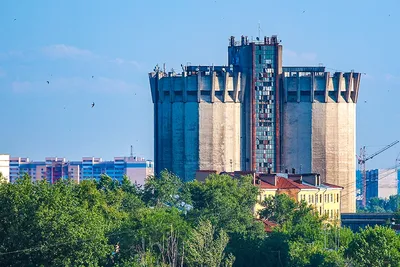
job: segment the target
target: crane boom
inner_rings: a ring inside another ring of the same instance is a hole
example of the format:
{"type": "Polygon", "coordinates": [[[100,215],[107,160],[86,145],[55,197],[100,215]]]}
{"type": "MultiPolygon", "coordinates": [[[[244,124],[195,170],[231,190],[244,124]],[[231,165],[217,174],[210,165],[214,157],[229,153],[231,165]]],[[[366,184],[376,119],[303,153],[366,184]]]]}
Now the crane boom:
{"type": "Polygon", "coordinates": [[[400,142],[397,140],[381,149],[367,157],[366,154],[366,149],[364,145],[360,150],[360,155],[357,156],[359,168],[362,172],[363,191],[362,194],[362,203],[363,207],[366,207],[366,161],[367,161],[382,153],[383,152],[400,142]]]}
{"type": "Polygon", "coordinates": [[[397,144],[398,143],[400,142],[397,140],[393,142],[380,150],[374,153],[366,158],[365,157],[365,161],[366,161],[373,158],[374,157],[385,151],[391,147],[397,144]]]}

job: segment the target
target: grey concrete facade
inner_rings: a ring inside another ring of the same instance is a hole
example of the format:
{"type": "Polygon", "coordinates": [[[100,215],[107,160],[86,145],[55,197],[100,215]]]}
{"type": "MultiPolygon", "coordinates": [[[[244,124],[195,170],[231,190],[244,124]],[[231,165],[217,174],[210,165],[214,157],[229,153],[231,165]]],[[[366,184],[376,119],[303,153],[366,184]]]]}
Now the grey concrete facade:
{"type": "Polygon", "coordinates": [[[332,77],[323,67],[311,68],[295,68],[285,67],[283,71],[283,93],[282,144],[282,165],[286,168],[294,168],[300,172],[313,172],[320,173],[321,177],[325,177],[326,182],[344,187],[342,198],[342,212],[355,212],[356,208],[355,196],[356,192],[356,163],[355,159],[356,151],[355,145],[356,107],[361,74],[357,73],[335,73],[332,77]]]}
{"type": "Polygon", "coordinates": [[[155,172],[159,174],[164,168],[176,174],[185,181],[193,180],[197,170],[216,170],[217,172],[239,170],[241,169],[241,105],[244,94],[245,76],[238,72],[234,72],[226,67],[201,67],[197,68],[187,68],[180,74],[157,71],[149,74],[154,107],[155,125],[155,172]]]}
{"type": "Polygon", "coordinates": [[[387,199],[391,196],[398,194],[398,171],[396,167],[392,169],[380,169],[368,170],[366,173],[367,190],[366,193],[367,202],[372,198],[377,197],[387,199]]]}
{"type": "Polygon", "coordinates": [[[242,36],[240,42],[231,37],[228,49],[228,66],[182,66],[182,73],[160,71],[158,67],[149,75],[154,109],[154,121],[155,173],[167,168],[186,181],[194,179],[197,170],[231,171],[248,171],[265,172],[270,168],[275,172],[283,172],[287,169],[295,168],[298,173],[319,173],[325,182],[344,187],[341,204],[343,212],[355,212],[356,182],[355,138],[356,134],[356,108],[361,74],[352,72],[345,73],[337,72],[332,75],[322,67],[282,67],[282,57],[283,49],[277,36],[260,38],[250,41],[246,36],[242,36]]]}

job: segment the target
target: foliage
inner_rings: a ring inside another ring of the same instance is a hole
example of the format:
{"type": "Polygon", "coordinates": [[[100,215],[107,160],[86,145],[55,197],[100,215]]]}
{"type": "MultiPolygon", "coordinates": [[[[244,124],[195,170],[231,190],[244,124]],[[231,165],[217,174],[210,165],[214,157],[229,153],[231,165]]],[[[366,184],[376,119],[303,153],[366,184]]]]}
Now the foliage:
{"type": "Polygon", "coordinates": [[[32,184],[29,176],[25,175],[14,184],[1,184],[0,189],[0,215],[2,219],[0,223],[0,236],[5,237],[0,240],[0,249],[1,253],[0,260],[2,266],[33,265],[59,266],[82,265],[91,264],[95,266],[101,265],[111,248],[107,243],[106,233],[107,225],[103,216],[96,209],[92,209],[79,205],[75,190],[76,185],[68,181],[61,181],[53,185],[43,182],[32,184]]]}
{"type": "Polygon", "coordinates": [[[358,209],[358,212],[363,213],[361,212],[374,213],[383,213],[387,212],[391,213],[392,212],[396,212],[400,207],[400,195],[393,195],[386,199],[375,197],[370,199],[367,203],[367,204],[366,208],[362,208],[358,209]]]}
{"type": "Polygon", "coordinates": [[[227,261],[225,266],[232,266],[234,260],[233,255],[226,257],[224,251],[226,247],[229,240],[228,236],[224,230],[220,230],[218,234],[215,233],[215,229],[212,225],[210,221],[200,221],[198,227],[192,231],[187,243],[188,262],[190,266],[201,266],[216,267],[220,266],[224,260],[227,261]]]}
{"type": "Polygon", "coordinates": [[[153,176],[149,176],[144,186],[144,193],[143,197],[146,203],[151,206],[156,206],[158,207],[167,205],[168,206],[181,207],[183,200],[184,202],[182,191],[183,193],[183,182],[174,174],[165,170],[161,172],[160,177],[153,176]]]}
{"type": "Polygon", "coordinates": [[[209,220],[217,229],[224,228],[228,233],[237,232],[247,232],[250,228],[254,227],[254,221],[253,210],[258,194],[258,189],[252,185],[251,178],[247,176],[234,179],[227,175],[210,175],[204,183],[196,181],[187,184],[192,198],[192,204],[193,208],[188,214],[189,218],[198,223],[202,218],[209,220]]]}
{"type": "Polygon", "coordinates": [[[395,231],[389,228],[381,226],[375,226],[374,228],[368,227],[356,234],[346,250],[346,255],[351,258],[357,266],[397,266],[400,261],[400,237],[395,232],[395,231]]]}
{"type": "MultiPolygon", "coordinates": [[[[172,173],[165,171],[157,177],[149,177],[144,187],[132,184],[126,176],[119,182],[103,174],[99,180],[84,180],[77,184],[64,179],[52,185],[44,181],[32,182],[29,176],[25,175],[14,183],[0,183],[0,266],[211,266],[349,266],[395,266],[400,260],[400,241],[394,231],[384,227],[368,228],[356,234],[345,228],[339,228],[329,225],[304,202],[297,202],[282,194],[268,199],[263,203],[266,208],[260,212],[260,219],[272,221],[278,224],[272,232],[266,233],[262,222],[255,219],[253,211],[259,191],[252,184],[251,177],[233,178],[227,175],[210,175],[203,184],[197,181],[183,183],[172,173]]],[[[395,207],[396,199],[391,197],[388,202],[391,208],[395,207]]],[[[400,211],[395,217],[400,219],[400,211]]]]}

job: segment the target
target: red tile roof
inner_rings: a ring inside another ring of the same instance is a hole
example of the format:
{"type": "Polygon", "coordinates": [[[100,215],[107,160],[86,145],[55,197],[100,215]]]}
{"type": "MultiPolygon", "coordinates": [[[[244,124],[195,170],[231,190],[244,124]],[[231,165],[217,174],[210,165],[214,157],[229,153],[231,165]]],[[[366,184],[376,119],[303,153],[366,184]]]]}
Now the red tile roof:
{"type": "Polygon", "coordinates": [[[315,187],[302,184],[295,182],[289,179],[278,177],[277,183],[277,187],[280,189],[318,189],[315,187]]]}
{"type": "Polygon", "coordinates": [[[262,189],[277,189],[279,188],[266,182],[261,180],[260,178],[259,182],[260,180],[260,184],[255,184],[258,186],[262,189]]]}
{"type": "Polygon", "coordinates": [[[335,188],[339,188],[343,189],[345,188],[337,185],[336,185],[328,183],[323,182],[322,184],[329,187],[335,188]]]}
{"type": "Polygon", "coordinates": [[[274,222],[266,220],[262,219],[264,220],[260,220],[263,222],[264,226],[265,232],[272,232],[272,229],[277,226],[278,226],[278,224],[274,222]]]}

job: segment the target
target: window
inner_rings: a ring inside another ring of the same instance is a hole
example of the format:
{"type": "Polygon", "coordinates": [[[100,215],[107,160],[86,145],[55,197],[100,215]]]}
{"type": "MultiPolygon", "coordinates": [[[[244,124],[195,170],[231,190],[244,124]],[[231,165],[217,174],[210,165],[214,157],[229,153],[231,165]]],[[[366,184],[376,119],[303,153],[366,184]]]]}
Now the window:
{"type": "Polygon", "coordinates": [[[318,204],[318,195],[316,195],[315,198],[315,203],[318,204]]]}
{"type": "Polygon", "coordinates": [[[322,193],[320,196],[320,203],[322,203],[322,193]]]}
{"type": "Polygon", "coordinates": [[[336,202],[339,202],[339,194],[337,192],[336,198],[336,202]]]}
{"type": "Polygon", "coordinates": [[[333,198],[333,194],[330,194],[330,202],[334,202],[333,198]]]}
{"type": "Polygon", "coordinates": [[[331,210],[331,216],[329,217],[333,218],[334,217],[333,214],[333,210],[331,210]]]}
{"type": "Polygon", "coordinates": [[[308,202],[311,203],[311,195],[309,195],[308,198],[308,202]]]}
{"type": "Polygon", "coordinates": [[[319,211],[320,215],[322,215],[322,206],[320,206],[320,210],[319,211]]]}

